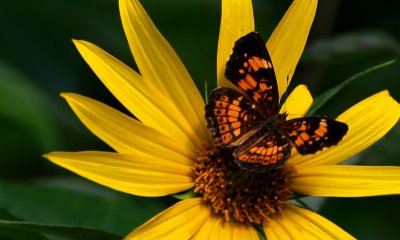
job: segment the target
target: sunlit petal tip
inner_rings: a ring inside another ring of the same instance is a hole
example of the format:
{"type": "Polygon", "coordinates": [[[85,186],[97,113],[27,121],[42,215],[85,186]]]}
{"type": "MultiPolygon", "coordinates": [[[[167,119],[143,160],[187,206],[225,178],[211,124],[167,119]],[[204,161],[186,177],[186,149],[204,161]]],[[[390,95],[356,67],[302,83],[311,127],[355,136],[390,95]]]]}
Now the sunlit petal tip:
{"type": "Polygon", "coordinates": [[[228,0],[222,0],[222,12],[218,44],[217,59],[217,86],[223,86],[232,87],[232,86],[225,77],[224,73],[226,64],[232,52],[233,47],[236,40],[248,33],[254,31],[254,22],[252,2],[251,0],[236,1],[228,0]]]}
{"type": "Polygon", "coordinates": [[[184,125],[189,125],[192,127],[183,129],[188,132],[197,145],[200,141],[208,138],[208,133],[204,123],[204,118],[203,114],[204,102],[202,97],[195,84],[181,61],[173,49],[153,23],[140,3],[136,0],[119,0],[120,12],[123,26],[130,48],[141,75],[148,87],[154,91],[154,94],[162,95],[164,99],[172,104],[169,110],[180,117],[184,125]]]}
{"type": "Polygon", "coordinates": [[[145,155],[137,155],[123,154],[108,152],[86,151],[84,152],[51,152],[43,156],[56,164],[86,178],[98,183],[119,191],[140,196],[163,196],[187,190],[194,186],[192,172],[190,167],[171,160],[162,159],[145,155]]]}
{"type": "Polygon", "coordinates": [[[80,41],[75,44],[79,52],[101,81],[124,106],[143,123],[179,141],[185,146],[192,145],[194,148],[199,140],[196,132],[192,125],[182,116],[173,103],[153,89],[146,85],[146,81],[135,71],[97,46],[89,42],[84,41],[80,41]]]}
{"type": "Polygon", "coordinates": [[[292,188],[295,191],[304,194],[313,196],[346,197],[357,197],[374,196],[396,194],[400,194],[400,167],[378,166],[361,166],[339,165],[329,165],[327,166],[318,166],[306,168],[301,168],[298,172],[293,181],[292,188]]]}
{"type": "Polygon", "coordinates": [[[196,148],[191,148],[191,145],[184,145],[177,139],[173,139],[158,131],[108,106],[97,101],[81,95],[72,93],[62,93],[62,95],[67,101],[70,106],[82,123],[97,136],[118,152],[132,154],[147,154],[151,156],[173,160],[189,166],[193,164],[193,160],[197,156],[196,148]]]}
{"type": "Polygon", "coordinates": [[[74,38],[70,40],[73,42],[76,46],[76,44],[80,44],[81,42],[85,42],[83,41],[85,40],[75,39],[74,38]]]}
{"type": "Polygon", "coordinates": [[[288,84],[291,80],[298,62],[304,49],[315,15],[318,1],[316,0],[295,0],[293,2],[267,42],[267,47],[270,53],[274,65],[275,71],[277,77],[280,96],[285,92],[288,84]]]}
{"type": "MultiPolygon", "coordinates": [[[[78,39],[72,39],[72,42],[79,52],[83,57],[86,61],[87,61],[85,58],[85,53],[89,51],[92,51],[93,53],[97,50],[94,48],[99,48],[101,51],[101,49],[94,44],[84,40],[78,39]]],[[[87,63],[90,65],[90,62],[87,63]]]]}
{"type": "Polygon", "coordinates": [[[76,93],[68,92],[62,92],[58,95],[62,98],[67,101],[68,104],[72,103],[77,99],[79,99],[79,97],[82,96],[76,93]]]}
{"type": "Polygon", "coordinates": [[[124,240],[139,239],[191,239],[192,237],[210,217],[211,212],[209,208],[204,204],[200,198],[192,198],[179,202],[153,218],[129,234],[124,240]]]}
{"type": "Polygon", "coordinates": [[[383,137],[398,121],[400,117],[400,106],[398,102],[390,96],[389,91],[382,91],[361,101],[350,108],[340,115],[336,120],[346,123],[350,129],[341,141],[335,146],[323,150],[313,155],[308,155],[302,156],[296,153],[290,160],[292,164],[296,166],[296,168],[306,168],[310,166],[325,165],[329,165],[336,164],[348,159],[358,153],[362,151],[383,137]]]}
{"type": "Polygon", "coordinates": [[[306,85],[298,85],[290,94],[288,97],[280,110],[281,113],[286,112],[288,113],[288,120],[291,119],[300,117],[305,115],[310,107],[313,101],[311,94],[306,85]]]}
{"type": "Polygon", "coordinates": [[[71,96],[72,98],[75,93],[66,92],[62,92],[59,94],[62,98],[66,99],[70,97],[71,96]]]}
{"type": "Polygon", "coordinates": [[[284,215],[273,218],[263,223],[264,231],[269,240],[273,240],[286,239],[290,240],[303,239],[343,239],[350,240],[355,238],[330,221],[318,214],[306,209],[298,207],[292,204],[287,204],[283,210],[284,215]]]}
{"type": "Polygon", "coordinates": [[[78,39],[73,39],[72,41],[76,48],[77,48],[81,55],[84,55],[85,51],[85,47],[87,50],[91,50],[91,46],[98,48],[97,46],[87,41],[78,39]]]}

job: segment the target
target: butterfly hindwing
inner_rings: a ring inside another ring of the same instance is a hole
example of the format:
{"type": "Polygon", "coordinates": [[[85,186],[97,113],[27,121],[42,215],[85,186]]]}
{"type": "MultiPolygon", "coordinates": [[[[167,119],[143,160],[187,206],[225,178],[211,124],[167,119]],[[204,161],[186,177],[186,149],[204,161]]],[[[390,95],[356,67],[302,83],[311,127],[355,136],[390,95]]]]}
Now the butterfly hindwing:
{"type": "Polygon", "coordinates": [[[205,114],[207,125],[213,136],[214,140],[222,145],[235,146],[239,144],[252,133],[253,128],[261,124],[262,120],[260,112],[252,107],[252,105],[244,95],[233,89],[224,87],[220,87],[212,91],[205,109],[205,114]]]}
{"type": "Polygon", "coordinates": [[[264,129],[260,129],[247,139],[241,145],[237,147],[233,154],[235,158],[235,162],[241,167],[251,171],[263,171],[277,167],[286,162],[290,156],[292,146],[290,141],[288,137],[277,130],[267,131],[262,130],[264,129]]]}
{"type": "Polygon", "coordinates": [[[248,98],[254,102],[267,117],[274,115],[277,111],[279,101],[279,97],[276,78],[271,59],[265,44],[260,35],[255,32],[251,32],[235,42],[232,55],[227,63],[226,68],[225,75],[227,79],[243,92],[248,98]]]}
{"type": "Polygon", "coordinates": [[[282,129],[291,140],[293,144],[296,148],[299,153],[303,155],[312,154],[323,149],[323,148],[332,146],[338,144],[338,143],[348,131],[348,127],[347,124],[324,117],[316,116],[298,118],[286,121],[282,129]]]}

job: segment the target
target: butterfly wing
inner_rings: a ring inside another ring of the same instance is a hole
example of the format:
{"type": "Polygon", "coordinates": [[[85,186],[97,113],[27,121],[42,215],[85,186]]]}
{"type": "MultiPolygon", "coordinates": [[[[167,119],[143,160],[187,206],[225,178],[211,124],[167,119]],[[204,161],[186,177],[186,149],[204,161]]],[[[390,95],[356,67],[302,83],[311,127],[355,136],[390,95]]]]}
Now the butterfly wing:
{"type": "Polygon", "coordinates": [[[332,146],[337,144],[344,136],[347,132],[348,128],[347,124],[324,117],[316,116],[311,117],[297,118],[285,122],[282,129],[290,139],[297,150],[300,154],[304,155],[308,154],[312,154],[323,149],[323,148],[332,146]]]}
{"type": "Polygon", "coordinates": [[[260,35],[254,32],[252,32],[237,40],[235,43],[232,54],[226,66],[225,75],[227,79],[243,92],[250,100],[252,100],[266,117],[272,116],[277,113],[279,101],[279,97],[277,83],[275,74],[271,59],[265,44],[260,35]]]}
{"type": "Polygon", "coordinates": [[[241,167],[248,170],[258,172],[267,170],[275,168],[281,165],[287,161],[290,156],[292,147],[289,138],[277,130],[265,131],[263,129],[259,129],[256,133],[251,136],[244,142],[239,146],[236,149],[233,154],[235,158],[235,162],[241,167]]]}
{"type": "Polygon", "coordinates": [[[238,145],[242,142],[249,136],[254,133],[253,129],[263,121],[261,113],[257,109],[253,108],[251,103],[244,95],[233,89],[224,87],[215,89],[211,93],[208,102],[205,108],[205,115],[207,123],[207,126],[211,132],[216,142],[225,146],[234,146],[238,145]]]}

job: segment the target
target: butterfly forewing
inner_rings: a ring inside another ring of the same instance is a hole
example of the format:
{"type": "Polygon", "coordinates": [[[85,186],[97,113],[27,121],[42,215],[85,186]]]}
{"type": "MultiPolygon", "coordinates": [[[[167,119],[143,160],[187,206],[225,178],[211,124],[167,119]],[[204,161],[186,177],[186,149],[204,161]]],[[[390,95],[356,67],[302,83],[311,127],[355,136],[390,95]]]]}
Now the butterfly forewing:
{"type": "Polygon", "coordinates": [[[264,42],[260,36],[255,32],[251,32],[238,40],[235,44],[232,55],[227,63],[225,74],[228,80],[243,92],[247,97],[253,101],[266,117],[274,115],[277,111],[279,100],[279,96],[277,87],[277,83],[274,70],[271,59],[267,50],[264,42]]]}
{"type": "Polygon", "coordinates": [[[323,148],[332,146],[338,144],[338,143],[348,131],[348,126],[344,123],[333,120],[326,117],[314,116],[309,117],[298,118],[286,121],[282,127],[282,129],[291,140],[299,153],[303,155],[308,154],[312,154],[323,149],[323,148]]]}
{"type": "Polygon", "coordinates": [[[258,110],[252,107],[252,105],[244,95],[230,88],[221,87],[211,92],[205,111],[207,125],[211,132],[215,140],[219,143],[224,145],[235,146],[239,144],[254,132],[254,128],[263,122],[262,116],[258,110]]]}

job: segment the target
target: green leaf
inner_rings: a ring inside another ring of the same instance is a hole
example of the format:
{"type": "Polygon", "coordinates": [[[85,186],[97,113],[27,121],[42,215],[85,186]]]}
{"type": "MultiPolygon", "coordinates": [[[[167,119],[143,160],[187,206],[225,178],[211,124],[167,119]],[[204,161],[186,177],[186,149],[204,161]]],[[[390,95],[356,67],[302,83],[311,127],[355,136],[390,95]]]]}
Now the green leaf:
{"type": "Polygon", "coordinates": [[[196,196],[196,192],[195,194],[194,189],[189,189],[189,190],[182,193],[172,195],[173,197],[177,199],[182,200],[190,198],[194,198],[196,196]]]}
{"type": "Polygon", "coordinates": [[[319,211],[320,214],[344,229],[351,234],[357,239],[375,240],[376,239],[399,239],[400,233],[398,218],[400,197],[395,195],[391,196],[368,197],[354,198],[329,198],[319,211]]]}
{"type": "Polygon", "coordinates": [[[16,70],[9,66],[1,62],[0,63],[0,117],[3,121],[7,120],[23,128],[26,132],[35,137],[35,141],[40,146],[42,150],[47,150],[53,148],[58,145],[55,135],[55,128],[53,118],[48,110],[53,108],[53,106],[42,91],[31,84],[32,80],[24,76],[16,70]]]}
{"type": "Polygon", "coordinates": [[[68,226],[86,226],[90,228],[100,229],[109,232],[124,236],[137,227],[149,219],[165,209],[175,202],[172,198],[150,198],[138,197],[114,191],[79,178],[51,178],[40,182],[20,184],[3,181],[0,181],[0,206],[5,208],[12,214],[18,218],[28,222],[50,223],[55,225],[68,226]]]}
{"type": "Polygon", "coordinates": [[[0,176],[25,177],[29,177],[37,173],[42,165],[39,161],[42,151],[48,151],[56,146],[60,146],[59,140],[56,136],[57,132],[55,125],[55,120],[51,113],[53,106],[44,93],[31,84],[32,80],[25,77],[16,70],[0,61],[0,131],[2,135],[0,139],[0,154],[2,157],[0,160],[0,176]],[[26,167],[21,169],[21,165],[26,167]],[[19,169],[19,171],[14,170],[19,169]]]}
{"type": "Polygon", "coordinates": [[[13,220],[22,220],[13,215],[4,208],[0,208],[0,219],[13,220]]]}
{"type": "Polygon", "coordinates": [[[261,224],[258,224],[254,225],[254,226],[257,232],[259,239],[260,240],[267,240],[267,239],[265,235],[263,228],[261,224]]]}
{"type": "Polygon", "coordinates": [[[392,64],[397,60],[395,59],[374,66],[354,75],[351,77],[342,82],[338,85],[328,90],[320,95],[316,98],[314,99],[313,103],[308,112],[307,115],[312,115],[330,99],[334,96],[347,85],[354,81],[355,80],[359,79],[367,74],[392,64]]]}
{"type": "MultiPolygon", "coordinates": [[[[35,233],[31,231],[23,229],[15,229],[14,227],[6,225],[2,225],[0,222],[0,239],[4,240],[6,239],[10,239],[15,240],[13,239],[34,240],[45,240],[49,239],[47,238],[43,235],[39,233],[35,233]]],[[[20,219],[16,217],[3,208],[0,208],[0,221],[19,221],[20,219]]]]}
{"type": "Polygon", "coordinates": [[[391,35],[390,33],[378,30],[370,30],[368,31],[363,31],[343,33],[331,38],[312,43],[305,51],[302,57],[302,63],[317,65],[339,62],[364,58],[366,56],[373,56],[384,53],[393,55],[394,54],[398,56],[400,45],[396,37],[391,35]]]}
{"type": "Polygon", "coordinates": [[[317,212],[325,202],[326,202],[327,198],[323,197],[305,196],[305,197],[293,199],[291,200],[290,201],[304,208],[317,212]]]}
{"type": "MultiPolygon", "coordinates": [[[[12,229],[26,231],[30,231],[38,233],[45,233],[61,237],[68,239],[74,239],[97,240],[118,240],[123,238],[117,235],[106,232],[105,231],[91,228],[76,226],[70,226],[54,225],[28,222],[24,221],[16,221],[6,220],[0,219],[0,227],[6,227],[12,229]]],[[[45,238],[39,238],[42,239],[47,239],[45,238]]],[[[39,239],[38,237],[34,239],[39,239]]]]}

